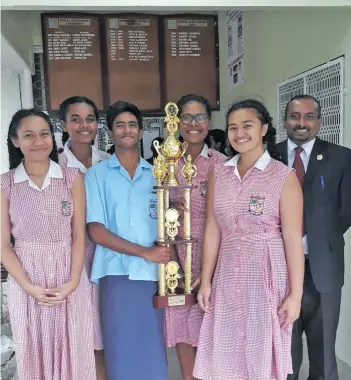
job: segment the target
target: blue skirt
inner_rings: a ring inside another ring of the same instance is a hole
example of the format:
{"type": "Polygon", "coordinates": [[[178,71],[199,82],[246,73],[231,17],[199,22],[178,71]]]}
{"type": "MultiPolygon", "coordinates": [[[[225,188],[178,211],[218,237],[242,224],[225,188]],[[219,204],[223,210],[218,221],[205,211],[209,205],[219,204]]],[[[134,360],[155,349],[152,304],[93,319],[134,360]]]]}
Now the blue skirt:
{"type": "Polygon", "coordinates": [[[163,310],[153,308],[153,297],[157,289],[157,283],[150,281],[129,280],[127,276],[106,276],[100,280],[100,306],[101,326],[103,339],[106,371],[108,380],[167,380],[167,361],[164,334],[164,314],[163,310]]]}

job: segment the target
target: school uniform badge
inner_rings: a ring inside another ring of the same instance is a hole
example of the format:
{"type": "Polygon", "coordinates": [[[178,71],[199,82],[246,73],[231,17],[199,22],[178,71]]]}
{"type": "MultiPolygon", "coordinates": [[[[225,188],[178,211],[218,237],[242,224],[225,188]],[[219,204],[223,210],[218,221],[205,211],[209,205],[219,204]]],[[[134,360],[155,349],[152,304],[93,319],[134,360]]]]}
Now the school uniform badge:
{"type": "Polygon", "coordinates": [[[265,197],[257,196],[251,196],[249,206],[249,212],[254,215],[258,216],[263,214],[264,209],[265,197]]]}
{"type": "Polygon", "coordinates": [[[203,181],[201,182],[200,183],[200,192],[201,196],[206,197],[208,185],[208,181],[203,181]]]}
{"type": "Polygon", "coordinates": [[[157,200],[155,199],[150,199],[149,206],[149,216],[153,219],[157,219],[157,200]]]}
{"type": "Polygon", "coordinates": [[[71,202],[69,201],[62,201],[61,203],[61,207],[62,215],[65,216],[71,216],[72,209],[71,206],[71,202]]]}

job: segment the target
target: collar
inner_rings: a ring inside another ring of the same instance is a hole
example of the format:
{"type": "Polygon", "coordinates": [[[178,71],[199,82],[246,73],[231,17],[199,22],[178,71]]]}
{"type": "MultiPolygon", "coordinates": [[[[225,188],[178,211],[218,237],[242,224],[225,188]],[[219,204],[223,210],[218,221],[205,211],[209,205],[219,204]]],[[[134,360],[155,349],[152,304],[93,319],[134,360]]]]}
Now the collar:
{"type": "MultiPolygon", "coordinates": [[[[310,156],[316,139],[314,137],[314,139],[306,143],[301,145],[301,146],[304,150],[308,158],[310,156]]],[[[289,139],[288,140],[287,148],[288,150],[288,156],[289,158],[292,152],[297,146],[294,142],[289,139]]]]}
{"type": "MultiPolygon", "coordinates": [[[[258,159],[253,167],[258,169],[262,171],[266,168],[269,163],[271,159],[271,158],[267,150],[258,158],[258,159]]],[[[240,154],[238,154],[236,155],[224,164],[224,166],[230,166],[237,167],[238,162],[240,157],[240,154]]]]}
{"type": "MultiPolygon", "coordinates": [[[[87,170],[87,168],[76,158],[71,150],[71,140],[68,140],[64,146],[64,154],[66,155],[67,161],[67,167],[80,169],[79,170],[84,174],[87,170]]],[[[102,161],[102,158],[99,153],[97,149],[92,145],[92,165],[96,164],[98,162],[102,161]]]]}
{"type": "MultiPolygon", "coordinates": [[[[108,166],[112,168],[123,167],[116,155],[117,154],[113,154],[107,159],[108,161],[108,166]]],[[[140,165],[141,168],[144,168],[152,170],[153,166],[146,161],[146,160],[139,156],[139,162],[138,166],[140,165]]]]}
{"type": "Polygon", "coordinates": [[[26,171],[22,160],[21,164],[15,169],[14,176],[14,183],[20,183],[25,181],[29,181],[29,186],[39,191],[43,190],[50,185],[51,181],[51,178],[63,178],[63,175],[61,166],[55,162],[51,160],[50,161],[49,169],[43,183],[42,187],[40,188],[34,183],[28,175],[26,171]]]}
{"type": "Polygon", "coordinates": [[[209,148],[207,144],[204,144],[203,148],[200,154],[200,156],[205,158],[209,158],[210,156],[209,148]]]}
{"type": "MultiPolygon", "coordinates": [[[[196,159],[196,160],[194,161],[195,163],[198,158],[198,157],[209,158],[211,157],[210,150],[207,144],[204,144],[203,148],[200,154],[196,159]]],[[[186,157],[187,156],[183,155],[183,159],[186,164],[186,157]]]]}

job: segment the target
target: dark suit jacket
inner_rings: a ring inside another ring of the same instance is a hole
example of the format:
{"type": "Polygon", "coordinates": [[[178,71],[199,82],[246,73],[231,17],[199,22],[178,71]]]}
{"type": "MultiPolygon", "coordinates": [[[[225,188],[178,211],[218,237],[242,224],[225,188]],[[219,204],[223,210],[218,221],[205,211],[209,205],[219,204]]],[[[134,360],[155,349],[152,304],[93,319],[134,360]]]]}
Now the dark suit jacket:
{"type": "MultiPolygon", "coordinates": [[[[304,220],[307,232],[308,252],[312,277],[317,290],[322,293],[328,293],[341,288],[344,282],[344,234],[351,224],[351,150],[316,138],[307,169],[303,186],[304,206],[304,220]]],[[[287,139],[277,145],[284,163],[288,165],[287,139]]]]}

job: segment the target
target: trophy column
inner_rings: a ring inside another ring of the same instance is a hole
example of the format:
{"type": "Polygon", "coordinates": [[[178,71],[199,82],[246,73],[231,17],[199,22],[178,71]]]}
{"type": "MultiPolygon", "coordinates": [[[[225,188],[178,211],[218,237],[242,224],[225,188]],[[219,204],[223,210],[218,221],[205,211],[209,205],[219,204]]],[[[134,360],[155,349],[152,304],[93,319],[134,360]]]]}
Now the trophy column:
{"type": "Polygon", "coordinates": [[[191,217],[190,213],[191,201],[190,196],[191,188],[184,188],[184,197],[187,211],[184,211],[184,237],[186,249],[185,268],[184,267],[185,281],[185,294],[191,294],[192,270],[192,243],[190,242],[191,238],[191,217]]]}
{"type": "Polygon", "coordinates": [[[179,273],[180,266],[177,261],[171,261],[166,264],[159,264],[158,269],[159,278],[158,287],[158,291],[153,300],[154,307],[159,308],[174,307],[188,305],[194,305],[196,302],[195,294],[191,291],[192,277],[192,248],[193,240],[191,236],[191,191],[195,186],[192,185],[192,179],[196,174],[196,167],[192,164],[190,154],[188,157],[182,171],[183,176],[187,181],[187,185],[180,185],[177,176],[177,169],[178,161],[185,153],[187,146],[186,142],[180,142],[176,137],[179,120],[177,116],[178,109],[175,103],[168,103],[165,109],[168,135],[165,141],[161,146],[156,140],[154,146],[159,155],[154,160],[153,174],[157,184],[154,188],[156,191],[158,204],[157,208],[158,212],[158,243],[164,245],[185,245],[186,251],[186,256],[184,268],[185,278],[185,289],[180,289],[178,281],[181,277],[179,273]],[[184,232],[183,237],[178,237],[178,227],[180,226],[178,210],[170,206],[170,190],[177,189],[183,193],[186,203],[187,209],[184,213],[184,232]]]}
{"type": "MultiPolygon", "coordinates": [[[[161,243],[165,241],[165,189],[157,189],[158,207],[157,206],[158,212],[158,242],[161,243]]],[[[161,296],[166,296],[165,271],[165,264],[159,264],[158,267],[159,282],[158,283],[158,291],[161,296]]]]}

